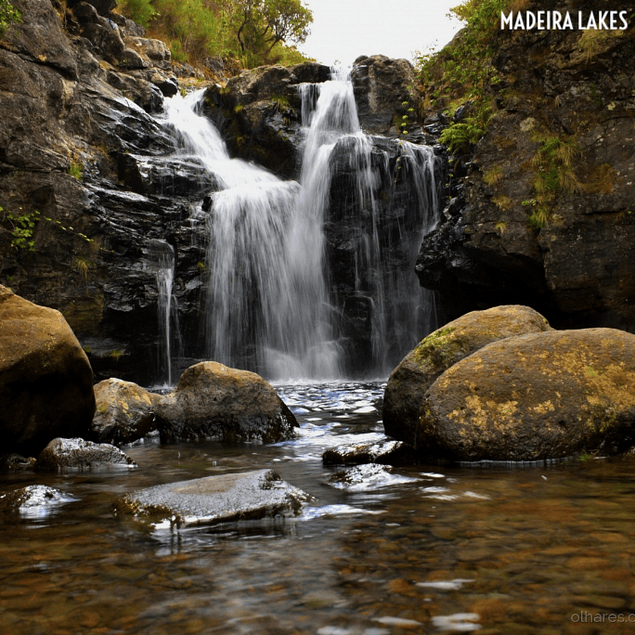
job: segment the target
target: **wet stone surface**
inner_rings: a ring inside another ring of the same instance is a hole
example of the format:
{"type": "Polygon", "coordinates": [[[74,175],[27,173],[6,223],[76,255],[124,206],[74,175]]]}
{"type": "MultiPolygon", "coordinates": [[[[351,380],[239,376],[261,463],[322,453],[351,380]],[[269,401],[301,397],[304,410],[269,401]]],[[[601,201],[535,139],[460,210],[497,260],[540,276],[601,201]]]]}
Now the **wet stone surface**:
{"type": "Polygon", "coordinates": [[[118,513],[130,513],[139,518],[146,518],[156,521],[165,520],[178,526],[205,525],[246,520],[254,520],[281,515],[299,514],[303,505],[311,501],[311,496],[281,480],[273,470],[262,470],[244,473],[213,476],[151,487],[122,497],[115,503],[118,513]]]}

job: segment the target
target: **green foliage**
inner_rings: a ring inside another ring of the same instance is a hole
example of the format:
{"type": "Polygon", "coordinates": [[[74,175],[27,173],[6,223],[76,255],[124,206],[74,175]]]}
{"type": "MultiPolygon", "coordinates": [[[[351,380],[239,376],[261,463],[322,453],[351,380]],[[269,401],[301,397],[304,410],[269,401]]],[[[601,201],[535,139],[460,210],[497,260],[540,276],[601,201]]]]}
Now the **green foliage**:
{"type": "Polygon", "coordinates": [[[152,0],[118,0],[117,5],[119,10],[131,19],[141,25],[147,28],[153,18],[158,14],[152,4],[152,0]]]}
{"type": "Polygon", "coordinates": [[[35,252],[35,231],[37,226],[40,221],[45,221],[54,225],[63,231],[71,233],[85,241],[91,243],[95,241],[83,233],[75,230],[72,226],[65,226],[59,220],[51,218],[47,216],[42,216],[38,210],[30,212],[24,212],[19,207],[19,213],[14,213],[10,211],[5,211],[1,206],[0,208],[3,218],[7,220],[11,226],[11,232],[12,238],[11,245],[13,249],[35,252]]]}
{"type": "Polygon", "coordinates": [[[83,165],[79,162],[74,161],[70,161],[69,168],[69,174],[78,180],[81,181],[83,173],[83,165]]]}
{"type": "Polygon", "coordinates": [[[437,106],[442,99],[442,106],[452,105],[451,110],[462,103],[470,101],[470,115],[458,122],[452,123],[444,132],[440,140],[454,152],[468,152],[484,133],[494,108],[489,87],[500,80],[491,62],[500,41],[500,12],[508,10],[514,0],[468,0],[450,11],[466,24],[464,29],[451,43],[438,53],[419,56],[417,63],[420,82],[431,98],[430,106],[437,106]]]}
{"type": "Polygon", "coordinates": [[[0,38],[5,33],[10,24],[20,21],[22,16],[18,10],[14,8],[12,4],[7,0],[0,0],[0,38]]]}
{"type": "Polygon", "coordinates": [[[121,12],[147,28],[150,35],[168,43],[174,60],[178,62],[188,61],[192,63],[213,56],[239,59],[243,66],[251,67],[267,63],[273,58],[277,61],[294,63],[306,60],[297,50],[284,45],[291,42],[302,43],[308,35],[308,27],[312,20],[312,12],[298,0],[194,0],[121,0],[117,5],[121,12]]]}
{"type": "Polygon", "coordinates": [[[543,135],[537,134],[534,139],[541,144],[530,164],[535,172],[534,185],[535,197],[522,202],[523,206],[529,207],[531,211],[528,217],[528,224],[534,229],[538,230],[545,226],[552,218],[552,212],[557,196],[562,193],[571,194],[584,188],[577,178],[573,166],[574,160],[580,155],[580,151],[574,140],[569,138],[562,138],[555,135],[543,135]]]}
{"type": "MultiPolygon", "coordinates": [[[[17,250],[35,251],[35,243],[34,236],[35,228],[41,216],[37,210],[33,212],[16,214],[10,212],[6,212],[6,217],[12,226],[12,236],[11,247],[17,250]]],[[[5,211],[0,206],[0,212],[5,211]]]]}
{"type": "MultiPolygon", "coordinates": [[[[475,116],[466,118],[462,121],[451,125],[442,132],[439,138],[440,142],[448,146],[451,152],[456,153],[461,153],[468,152],[471,147],[477,143],[484,133],[487,124],[487,120],[483,121],[483,117],[475,116]]],[[[486,111],[479,114],[486,116],[490,113],[486,111]]]]}

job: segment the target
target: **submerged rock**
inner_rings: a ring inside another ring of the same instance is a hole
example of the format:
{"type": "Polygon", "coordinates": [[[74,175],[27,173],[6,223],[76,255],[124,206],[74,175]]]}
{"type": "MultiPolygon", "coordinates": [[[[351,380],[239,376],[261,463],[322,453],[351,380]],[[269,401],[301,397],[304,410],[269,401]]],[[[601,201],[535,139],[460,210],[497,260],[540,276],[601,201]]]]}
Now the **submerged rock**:
{"type": "Polygon", "coordinates": [[[34,518],[46,516],[53,512],[56,507],[62,504],[77,500],[77,499],[57,489],[42,485],[31,485],[0,495],[0,515],[11,515],[18,514],[23,517],[34,518]]]}
{"type": "Polygon", "coordinates": [[[370,463],[392,465],[407,465],[415,462],[415,453],[413,447],[401,441],[392,441],[364,444],[352,444],[340,446],[326,450],[323,454],[323,465],[357,465],[370,463]]]}
{"type": "Polygon", "coordinates": [[[178,527],[190,525],[205,525],[246,520],[254,520],[281,515],[297,515],[304,504],[313,500],[310,495],[281,480],[278,474],[271,470],[261,470],[238,474],[227,474],[155,486],[129,494],[119,499],[114,506],[118,514],[132,514],[138,518],[156,522],[167,520],[178,527]]]}
{"type": "Polygon", "coordinates": [[[426,392],[436,379],[451,366],[491,342],[527,333],[546,331],[550,328],[546,318],[527,306],[509,305],[469,313],[447,324],[428,336],[410,353],[403,360],[390,376],[386,388],[383,407],[383,420],[386,434],[413,445],[417,445],[417,426],[426,392]]]}
{"type": "Polygon", "coordinates": [[[373,490],[379,488],[416,481],[416,478],[395,474],[387,466],[372,464],[353,466],[337,472],[328,479],[328,484],[337,489],[343,489],[349,491],[358,491],[373,490]]]}
{"type": "Polygon", "coordinates": [[[117,467],[122,468],[137,468],[136,464],[129,456],[113,445],[107,444],[98,444],[79,438],[64,439],[60,438],[52,440],[40,454],[35,465],[36,469],[45,471],[82,470],[117,467]]]}
{"type": "Polygon", "coordinates": [[[101,443],[123,444],[133,442],[144,437],[151,432],[156,430],[155,409],[161,399],[160,395],[151,393],[134,383],[113,378],[99,382],[94,388],[97,406],[94,418],[91,426],[92,438],[101,443]]]}
{"type": "Polygon", "coordinates": [[[95,398],[93,390],[93,373],[86,355],[63,316],[56,310],[36,305],[14,294],[8,289],[0,285],[0,415],[0,427],[4,451],[25,454],[38,454],[53,438],[61,436],[86,436],[95,410],[95,398]]]}
{"type": "Polygon", "coordinates": [[[157,425],[162,443],[173,443],[185,440],[257,441],[265,443],[278,442],[292,437],[297,423],[289,408],[284,404],[271,385],[256,373],[229,368],[216,362],[202,362],[187,369],[181,376],[175,390],[160,401],[156,409],[157,425]]]}
{"type": "Polygon", "coordinates": [[[618,330],[598,328],[534,333],[506,339],[489,344],[452,366],[433,383],[422,402],[422,414],[414,433],[417,451],[431,458],[464,461],[497,460],[528,461],[561,458],[584,452],[600,451],[605,454],[614,454],[627,450],[635,443],[635,335],[618,330]]]}

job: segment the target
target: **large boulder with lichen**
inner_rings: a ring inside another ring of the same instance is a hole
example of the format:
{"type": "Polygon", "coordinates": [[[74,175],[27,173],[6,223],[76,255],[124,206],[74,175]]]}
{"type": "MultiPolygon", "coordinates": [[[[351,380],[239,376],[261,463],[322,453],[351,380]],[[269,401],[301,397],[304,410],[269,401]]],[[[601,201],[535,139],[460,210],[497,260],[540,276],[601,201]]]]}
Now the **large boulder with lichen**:
{"type": "Polygon", "coordinates": [[[161,399],[156,408],[156,419],[161,441],[165,443],[202,440],[276,442],[292,437],[297,423],[294,416],[277,394],[271,385],[256,373],[230,368],[216,362],[201,362],[189,368],[182,374],[175,390],[161,399]]]}
{"type": "Polygon", "coordinates": [[[532,333],[491,343],[452,366],[435,381],[426,393],[416,431],[416,443],[419,453],[431,458],[459,461],[529,461],[564,458],[583,452],[598,452],[609,455],[627,450],[635,443],[635,335],[614,329],[596,328],[532,333]]]}
{"type": "Polygon", "coordinates": [[[155,418],[155,409],[162,396],[150,392],[134,383],[115,378],[110,378],[95,385],[96,410],[91,427],[92,439],[101,443],[109,443],[117,445],[133,442],[144,437],[156,429],[155,418]]]}
{"type": "Polygon", "coordinates": [[[92,369],[84,351],[61,313],[53,309],[36,305],[16,295],[0,284],[0,431],[5,452],[15,452],[26,455],[39,453],[53,438],[61,436],[86,436],[95,410],[92,369]]]}
{"type": "Polygon", "coordinates": [[[383,410],[383,420],[386,434],[415,446],[417,440],[418,422],[426,392],[438,377],[453,365],[491,342],[518,335],[546,331],[551,328],[544,317],[529,307],[518,305],[507,305],[469,313],[447,324],[423,339],[415,349],[407,355],[391,374],[385,390],[383,410]]]}

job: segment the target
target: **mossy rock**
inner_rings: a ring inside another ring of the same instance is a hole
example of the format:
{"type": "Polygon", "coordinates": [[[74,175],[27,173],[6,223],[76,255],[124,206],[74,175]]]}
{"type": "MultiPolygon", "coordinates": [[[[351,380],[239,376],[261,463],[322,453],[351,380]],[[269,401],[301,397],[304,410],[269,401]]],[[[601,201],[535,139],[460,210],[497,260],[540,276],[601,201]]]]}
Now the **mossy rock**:
{"type": "Polygon", "coordinates": [[[417,447],[417,424],[426,392],[441,374],[458,362],[491,342],[522,334],[547,331],[550,327],[546,319],[530,307],[519,305],[504,305],[481,311],[474,311],[462,316],[430,334],[407,356],[392,373],[387,384],[384,399],[383,418],[386,434],[417,447]]]}
{"type": "Polygon", "coordinates": [[[580,453],[600,452],[609,455],[627,450],[635,443],[635,335],[614,329],[596,328],[535,333],[509,338],[487,345],[451,367],[437,379],[427,392],[422,404],[422,413],[415,432],[418,452],[430,458],[458,461],[529,461],[564,458],[580,453]]]}

